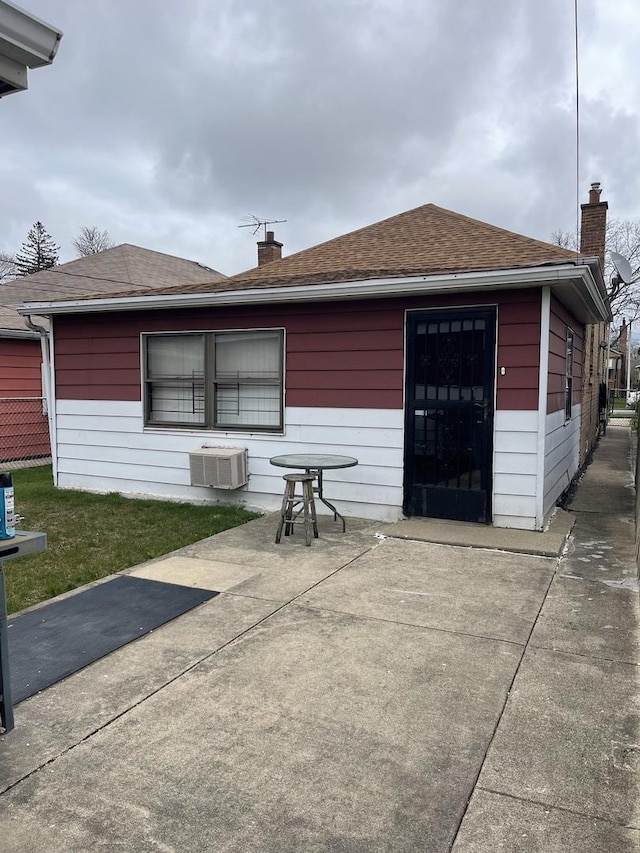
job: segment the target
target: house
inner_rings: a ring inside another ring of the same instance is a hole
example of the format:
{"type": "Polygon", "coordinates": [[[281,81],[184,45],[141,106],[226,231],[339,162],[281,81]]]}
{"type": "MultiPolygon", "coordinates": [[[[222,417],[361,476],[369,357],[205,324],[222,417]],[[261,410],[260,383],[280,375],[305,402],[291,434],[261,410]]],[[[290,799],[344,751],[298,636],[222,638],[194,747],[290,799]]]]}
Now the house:
{"type": "Polygon", "coordinates": [[[346,514],[388,521],[407,515],[457,519],[532,530],[542,529],[597,435],[597,388],[601,380],[594,326],[611,320],[601,265],[605,237],[589,226],[592,213],[603,223],[599,189],[583,207],[590,250],[588,257],[428,204],[284,258],[272,231],[258,244],[259,266],[231,278],[164,288],[147,295],[133,291],[107,296],[31,303],[19,310],[48,316],[55,386],[52,406],[57,486],[201,502],[232,500],[267,511],[279,507],[283,471],[269,463],[275,454],[309,451],[344,454],[358,458],[358,466],[325,475],[324,491],[346,514]],[[191,484],[190,454],[207,447],[247,450],[248,482],[233,492],[191,484]],[[590,425],[591,385],[596,384],[594,431],[590,425]]]}
{"type": "Polygon", "coordinates": [[[630,390],[635,387],[635,379],[633,367],[633,355],[630,338],[631,324],[623,318],[620,328],[610,347],[610,365],[613,383],[612,388],[614,397],[625,398],[630,390]]]}
{"type": "Polygon", "coordinates": [[[224,279],[223,275],[198,263],[127,244],[122,244],[111,249],[3,283],[0,287],[0,463],[15,463],[46,458],[50,455],[50,441],[47,414],[47,380],[50,374],[48,340],[48,320],[34,315],[28,323],[15,307],[26,300],[49,300],[63,298],[77,298],[120,291],[126,288],[134,292],[145,292],[182,283],[191,284],[224,279]]]}
{"type": "Polygon", "coordinates": [[[42,360],[39,334],[27,328],[22,317],[11,307],[0,304],[0,462],[4,463],[48,458],[50,454],[49,432],[42,386],[42,360]]]}
{"type": "Polygon", "coordinates": [[[616,396],[624,396],[626,379],[626,371],[623,370],[623,365],[627,351],[623,351],[614,344],[609,347],[608,387],[609,396],[612,401],[616,396]]]}

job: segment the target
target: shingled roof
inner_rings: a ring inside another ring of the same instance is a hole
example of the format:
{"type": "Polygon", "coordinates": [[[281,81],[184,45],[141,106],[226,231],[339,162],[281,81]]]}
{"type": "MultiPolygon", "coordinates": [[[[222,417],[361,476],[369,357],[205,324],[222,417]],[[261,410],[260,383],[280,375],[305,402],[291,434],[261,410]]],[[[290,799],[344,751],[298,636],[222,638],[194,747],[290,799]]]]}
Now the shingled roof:
{"type": "Polygon", "coordinates": [[[512,269],[565,263],[576,258],[576,253],[563,248],[511,232],[431,204],[427,204],[349,233],[284,258],[263,265],[220,281],[173,288],[163,293],[181,293],[214,292],[254,288],[265,288],[352,281],[368,279],[512,269]]]}
{"type": "Polygon", "coordinates": [[[193,261],[128,244],[122,244],[113,248],[19,278],[0,285],[0,331],[27,330],[24,321],[12,306],[26,302],[74,299],[112,295],[125,290],[132,295],[162,292],[168,288],[185,287],[224,280],[225,276],[217,271],[193,261]]]}

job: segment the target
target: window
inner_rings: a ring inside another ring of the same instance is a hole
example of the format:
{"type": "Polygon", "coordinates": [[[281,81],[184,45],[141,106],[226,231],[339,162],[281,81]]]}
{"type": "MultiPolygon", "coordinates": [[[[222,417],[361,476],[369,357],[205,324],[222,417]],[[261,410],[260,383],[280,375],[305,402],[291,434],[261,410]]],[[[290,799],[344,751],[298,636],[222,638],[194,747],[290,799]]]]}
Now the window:
{"type": "Polygon", "coordinates": [[[145,424],[157,426],[186,426],[232,430],[278,430],[283,428],[283,331],[263,330],[143,335],[145,424]]]}
{"type": "Polygon", "coordinates": [[[573,384],[573,363],[574,341],[574,332],[569,328],[567,328],[566,343],[566,357],[565,380],[565,420],[571,419],[572,414],[573,384]]]}

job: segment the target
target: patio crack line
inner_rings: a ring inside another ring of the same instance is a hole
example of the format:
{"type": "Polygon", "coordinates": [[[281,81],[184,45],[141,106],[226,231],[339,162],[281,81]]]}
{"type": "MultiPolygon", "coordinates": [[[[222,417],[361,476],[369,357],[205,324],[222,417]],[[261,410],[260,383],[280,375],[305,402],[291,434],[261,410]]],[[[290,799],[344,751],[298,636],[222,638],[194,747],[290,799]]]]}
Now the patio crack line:
{"type": "MultiPolygon", "coordinates": [[[[302,595],[313,589],[325,580],[353,563],[369,551],[378,546],[379,542],[366,549],[313,584],[307,589],[281,604],[268,614],[237,634],[212,652],[206,654],[140,699],[116,714],[104,723],[35,768],[0,790],[0,797],[31,777],[54,763],[60,758],[85,743],[98,734],[160,692],[207,660],[212,658],[287,607],[302,595]]],[[[195,610],[211,602],[205,602],[195,610]]],[[[145,639],[141,637],[138,641],[145,639]]]]}
{"type": "Polygon", "coordinates": [[[475,789],[491,794],[507,798],[522,803],[535,805],[550,811],[558,811],[595,821],[599,821],[613,827],[626,829],[634,831],[640,831],[640,825],[622,823],[597,815],[564,806],[553,804],[537,799],[520,796],[478,785],[475,789]]]}
{"type": "Polygon", "coordinates": [[[524,649],[527,642],[520,642],[503,638],[487,636],[482,634],[475,634],[463,631],[455,630],[385,618],[355,613],[348,611],[338,610],[334,608],[326,607],[304,603],[304,606],[309,609],[323,611],[340,615],[344,615],[359,619],[390,624],[398,625],[436,632],[473,639],[480,639],[492,642],[497,642],[517,646],[524,649]]]}
{"type": "Polygon", "coordinates": [[[411,538],[404,536],[395,536],[387,535],[387,539],[393,541],[416,542],[446,548],[459,548],[461,549],[528,557],[537,559],[553,561],[559,559],[564,543],[558,552],[548,553],[541,553],[520,548],[516,550],[505,547],[493,546],[482,546],[457,542],[448,542],[433,538],[411,538]]]}
{"type": "Polygon", "coordinates": [[[530,645],[532,649],[548,651],[573,657],[584,658],[591,660],[603,661],[636,668],[640,668],[640,664],[632,661],[622,660],[618,658],[611,658],[596,654],[588,654],[584,652],[573,652],[544,645],[538,645],[532,642],[530,645]]]}
{"type": "Polygon", "coordinates": [[[563,558],[559,556],[556,560],[556,568],[549,580],[540,605],[522,650],[518,663],[508,687],[496,722],[489,738],[476,775],[472,783],[468,798],[455,830],[449,849],[451,851],[454,847],[474,793],[478,785],[478,781],[484,767],[490,749],[504,715],[515,681],[521,669],[523,660],[529,646],[531,637],[547,599],[552,584],[563,558]]]}

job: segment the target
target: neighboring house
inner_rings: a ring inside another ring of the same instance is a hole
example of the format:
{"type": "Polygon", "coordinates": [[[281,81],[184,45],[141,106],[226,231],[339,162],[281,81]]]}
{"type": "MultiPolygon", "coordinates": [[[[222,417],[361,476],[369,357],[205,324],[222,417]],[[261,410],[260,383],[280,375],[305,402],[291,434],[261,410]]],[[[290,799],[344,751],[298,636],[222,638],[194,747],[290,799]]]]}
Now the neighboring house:
{"type": "Polygon", "coordinates": [[[630,376],[630,389],[636,391],[640,390],[640,358],[638,357],[640,354],[636,348],[632,358],[630,376]]]}
{"type": "Polygon", "coordinates": [[[625,356],[625,353],[612,344],[609,349],[608,387],[610,393],[614,398],[617,394],[623,396],[626,379],[626,375],[622,369],[625,356]]]}
{"type": "Polygon", "coordinates": [[[635,387],[634,382],[635,378],[633,370],[633,355],[630,342],[630,333],[631,323],[627,324],[626,319],[623,319],[620,328],[611,345],[610,350],[611,358],[616,360],[609,366],[615,366],[613,387],[615,396],[624,397],[631,388],[635,387]]]}
{"type": "Polygon", "coordinates": [[[130,291],[108,297],[37,303],[20,309],[50,316],[55,370],[54,426],[56,483],[61,487],[196,501],[232,500],[269,511],[280,506],[283,470],[269,464],[274,454],[309,451],[357,456],[359,465],[325,475],[325,493],[348,514],[387,521],[406,515],[480,521],[504,527],[541,529],[580,466],[584,349],[588,324],[609,322],[610,314],[599,260],[521,236],[432,205],[426,205],[282,259],[271,231],[259,245],[259,267],[228,279],[173,288],[147,295],[130,291]],[[248,450],[248,483],[233,492],[192,485],[189,454],[207,446],[248,450]]]}
{"type": "Polygon", "coordinates": [[[23,319],[15,309],[0,305],[0,463],[48,458],[50,454],[49,432],[42,389],[42,357],[39,333],[27,329],[23,319]]]}
{"type": "Polygon", "coordinates": [[[624,320],[619,335],[609,347],[609,386],[617,397],[623,398],[630,392],[640,390],[640,349],[630,341],[629,336],[631,324],[625,325],[624,320]]]}
{"type": "Polygon", "coordinates": [[[157,288],[225,279],[220,273],[195,262],[126,244],[108,250],[3,283],[0,287],[0,463],[39,459],[50,455],[47,399],[50,393],[46,386],[50,372],[48,364],[48,322],[46,318],[34,316],[29,327],[15,306],[27,300],[40,299],[79,298],[129,289],[147,293],[157,288]]]}

